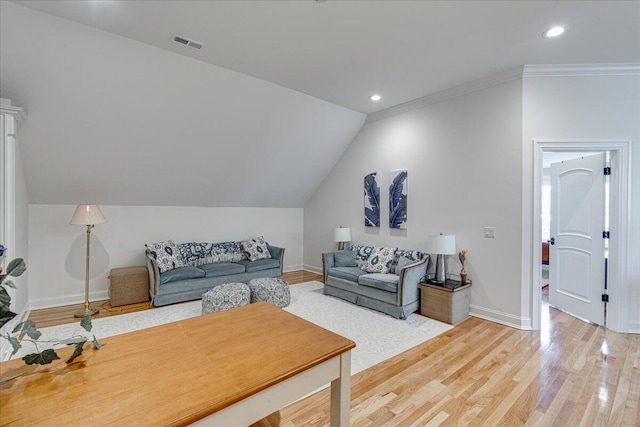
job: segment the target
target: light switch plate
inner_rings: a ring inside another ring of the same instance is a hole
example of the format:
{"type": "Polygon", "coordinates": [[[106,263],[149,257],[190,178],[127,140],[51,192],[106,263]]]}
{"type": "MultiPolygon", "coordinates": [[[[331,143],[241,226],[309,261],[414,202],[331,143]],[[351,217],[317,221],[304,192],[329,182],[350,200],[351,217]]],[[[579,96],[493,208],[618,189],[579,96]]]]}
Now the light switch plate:
{"type": "Polygon", "coordinates": [[[483,231],[485,239],[486,238],[495,238],[495,227],[484,227],[483,231]]]}

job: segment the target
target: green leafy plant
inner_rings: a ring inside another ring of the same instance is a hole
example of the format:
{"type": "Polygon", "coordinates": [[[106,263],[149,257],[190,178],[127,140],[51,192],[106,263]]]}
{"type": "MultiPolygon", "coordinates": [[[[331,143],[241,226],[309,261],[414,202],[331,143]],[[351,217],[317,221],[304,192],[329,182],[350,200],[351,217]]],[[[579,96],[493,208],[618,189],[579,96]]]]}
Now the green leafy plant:
{"type": "MultiPolygon", "coordinates": [[[[9,342],[13,348],[12,356],[16,354],[24,342],[31,342],[37,351],[21,358],[28,365],[38,364],[43,365],[49,364],[55,360],[60,358],[54,349],[48,348],[40,350],[39,346],[46,347],[61,345],[74,346],[74,353],[64,361],[70,363],[83,353],[84,345],[90,339],[83,335],[75,334],[69,338],[61,340],[57,339],[38,341],[42,334],[37,328],[34,322],[27,320],[16,325],[11,332],[0,333],[0,336],[9,342]]],[[[18,315],[10,310],[11,298],[6,288],[16,288],[15,283],[9,278],[21,276],[26,270],[26,264],[22,258],[17,258],[8,263],[5,274],[0,266],[0,329],[18,315]]],[[[90,315],[86,315],[79,324],[89,333],[92,328],[92,319],[90,315]]],[[[99,350],[104,344],[99,343],[94,334],[92,341],[94,349],[99,350]]],[[[6,248],[0,244],[0,261],[3,256],[6,248]]]]}

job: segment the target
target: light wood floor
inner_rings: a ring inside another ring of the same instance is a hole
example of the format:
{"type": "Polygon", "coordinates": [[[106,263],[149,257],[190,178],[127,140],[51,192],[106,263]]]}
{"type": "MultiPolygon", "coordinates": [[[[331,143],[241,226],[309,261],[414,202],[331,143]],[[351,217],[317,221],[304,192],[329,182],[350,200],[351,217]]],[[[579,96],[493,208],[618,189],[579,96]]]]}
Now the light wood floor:
{"type": "MultiPolygon", "coordinates": [[[[545,305],[542,332],[522,331],[472,317],[462,322],[449,331],[410,350],[385,361],[352,377],[351,422],[353,426],[434,426],[438,425],[529,426],[640,426],[640,335],[618,334],[581,321],[545,305]]],[[[292,427],[329,425],[329,391],[324,390],[281,411],[281,426],[292,427]]],[[[46,310],[57,314],[32,313],[31,320],[51,321],[66,316],[67,322],[77,306],[46,310]]],[[[322,278],[312,273],[296,272],[285,274],[285,280],[293,284],[322,278]]],[[[128,309],[109,311],[101,316],[148,308],[148,304],[128,309]]]]}

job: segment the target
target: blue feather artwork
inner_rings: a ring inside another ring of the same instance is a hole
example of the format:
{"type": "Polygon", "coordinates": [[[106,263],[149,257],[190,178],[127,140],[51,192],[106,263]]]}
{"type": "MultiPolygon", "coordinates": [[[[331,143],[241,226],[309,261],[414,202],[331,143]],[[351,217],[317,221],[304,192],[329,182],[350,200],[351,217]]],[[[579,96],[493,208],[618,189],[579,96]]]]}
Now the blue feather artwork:
{"type": "Polygon", "coordinates": [[[389,204],[389,227],[393,229],[406,229],[407,215],[407,202],[408,180],[408,170],[390,171],[389,204]]]}
{"type": "Polygon", "coordinates": [[[368,227],[380,227],[380,189],[377,182],[377,173],[373,172],[365,176],[364,181],[364,225],[368,227]]]}

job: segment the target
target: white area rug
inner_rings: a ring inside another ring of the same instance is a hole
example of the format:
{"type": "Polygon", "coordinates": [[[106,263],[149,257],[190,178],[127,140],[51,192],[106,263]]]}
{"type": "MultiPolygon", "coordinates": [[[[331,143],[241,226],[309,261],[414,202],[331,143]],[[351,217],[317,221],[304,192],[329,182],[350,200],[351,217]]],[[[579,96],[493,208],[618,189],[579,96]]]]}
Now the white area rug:
{"type": "MultiPolygon", "coordinates": [[[[452,326],[415,314],[410,315],[407,320],[399,320],[379,312],[367,309],[323,294],[323,284],[318,282],[309,282],[291,286],[291,304],[285,310],[318,325],[348,338],[356,342],[356,347],[352,353],[352,374],[359,372],[411,348],[448,330],[452,326]]],[[[43,334],[39,341],[55,338],[65,339],[74,334],[90,336],[94,334],[98,339],[201,315],[201,300],[139,312],[94,319],[92,332],[88,333],[76,323],[39,329],[43,334]]],[[[24,343],[22,349],[12,358],[18,358],[33,351],[31,343],[24,343]]],[[[43,350],[47,346],[40,346],[43,350]]]]}

